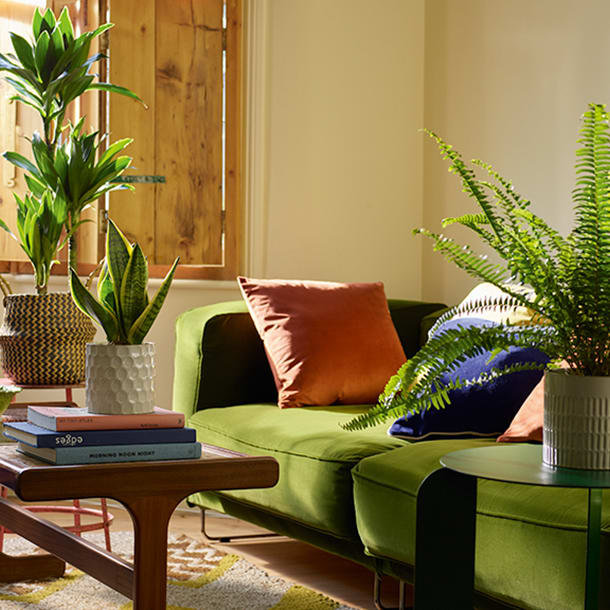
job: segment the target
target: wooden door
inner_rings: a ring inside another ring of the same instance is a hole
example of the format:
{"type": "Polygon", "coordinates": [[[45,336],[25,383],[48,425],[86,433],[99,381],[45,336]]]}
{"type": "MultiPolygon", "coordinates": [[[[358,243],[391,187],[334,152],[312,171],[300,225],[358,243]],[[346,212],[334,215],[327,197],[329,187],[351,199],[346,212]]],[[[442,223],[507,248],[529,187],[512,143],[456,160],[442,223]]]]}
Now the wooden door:
{"type": "MultiPolygon", "coordinates": [[[[226,55],[226,5],[236,16],[241,5],[234,0],[165,1],[161,0],[110,0],[110,20],[116,25],[110,32],[110,81],[130,88],[147,103],[147,110],[132,100],[114,95],[109,100],[109,121],[112,138],[134,137],[134,143],[128,149],[133,158],[135,180],[153,180],[156,175],[165,181],[137,183],[135,192],[117,192],[110,196],[109,215],[132,241],[138,241],[152,264],[164,270],[179,254],[181,265],[191,266],[191,273],[180,273],[184,277],[222,277],[226,266],[225,240],[223,236],[228,176],[234,181],[237,152],[231,142],[232,157],[227,164],[228,134],[233,133],[223,127],[228,108],[237,115],[238,109],[233,101],[229,105],[226,95],[235,97],[234,91],[227,91],[227,71],[223,71],[223,59],[226,55]],[[193,269],[212,271],[211,275],[192,273],[193,269]]],[[[236,69],[232,58],[230,68],[236,69]]],[[[228,20],[239,26],[238,20],[228,20]]]]}

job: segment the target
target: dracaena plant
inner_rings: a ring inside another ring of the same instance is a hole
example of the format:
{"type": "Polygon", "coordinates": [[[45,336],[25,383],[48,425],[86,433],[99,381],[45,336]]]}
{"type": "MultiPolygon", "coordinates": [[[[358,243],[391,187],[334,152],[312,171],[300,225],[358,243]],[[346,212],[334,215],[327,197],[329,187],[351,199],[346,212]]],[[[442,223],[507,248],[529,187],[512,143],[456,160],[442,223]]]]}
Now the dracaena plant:
{"type": "Polygon", "coordinates": [[[141,344],[157,316],[169,290],[178,261],[177,257],[153,298],[149,300],[147,289],[148,279],[148,263],[139,245],[130,243],[112,220],[110,220],[106,240],[106,255],[97,284],[97,299],[92,295],[82,283],[74,269],[70,269],[70,286],[73,298],[78,307],[104,330],[108,343],[126,345],[141,344]]]}
{"type": "Polygon", "coordinates": [[[35,163],[14,152],[3,153],[5,158],[28,172],[25,177],[29,190],[39,197],[49,188],[66,203],[65,227],[71,237],[68,242],[69,250],[69,266],[76,267],[77,263],[75,232],[82,222],[81,215],[83,210],[107,192],[123,189],[133,190],[133,185],[114,182],[130,165],[131,157],[118,154],[133,141],[127,137],[109,145],[103,153],[99,151],[99,132],[83,133],[83,117],[74,125],[69,124],[59,142],[53,155],[38,133],[34,133],[31,143],[35,163]]]}
{"type": "Polygon", "coordinates": [[[480,212],[443,220],[443,225],[459,224],[468,228],[497,254],[500,262],[496,263],[444,235],[420,228],[414,231],[432,239],[436,250],[472,276],[500,288],[505,296],[473,302],[452,308],[439,319],[431,331],[429,341],[389,381],[376,406],[344,425],[349,429],[360,429],[391,418],[449,405],[451,389],[485,384],[496,377],[523,370],[539,370],[567,365],[567,375],[610,376],[610,140],[609,117],[604,105],[590,104],[584,115],[576,155],[576,185],[573,191],[574,213],[573,229],[565,237],[530,210],[530,202],[515,191],[511,182],[503,178],[489,165],[478,160],[473,161],[474,168],[466,164],[458,152],[433,132],[427,132],[438,143],[441,155],[450,162],[450,170],[460,178],[463,189],[478,205],[480,212]],[[549,364],[529,363],[492,369],[491,373],[468,379],[457,379],[444,386],[440,381],[442,375],[452,371],[466,358],[490,351],[493,357],[510,346],[535,347],[550,356],[549,364]],[[476,315],[490,306],[505,310],[521,306],[530,312],[529,323],[513,326],[507,322],[489,327],[461,327],[443,331],[439,325],[457,315],[476,315]],[[475,169],[487,175],[480,179],[475,169]]]}
{"type": "Polygon", "coordinates": [[[124,87],[95,81],[96,75],[88,72],[93,64],[106,57],[103,53],[89,54],[92,41],[114,25],[109,23],[101,25],[93,31],[84,33],[76,38],[67,8],[63,9],[58,19],[49,8],[43,15],[36,7],[32,22],[33,39],[27,40],[14,32],[10,33],[14,53],[0,54],[0,71],[6,72],[5,79],[17,92],[11,99],[32,107],[40,114],[44,129],[44,140],[52,154],[58,143],[67,109],[70,103],[88,90],[96,89],[119,93],[140,100],[135,94],[124,87]]]}
{"type": "MultiPolygon", "coordinates": [[[[126,139],[113,143],[104,153],[99,152],[98,132],[84,133],[82,118],[75,125],[63,123],[70,103],[87,91],[96,89],[122,94],[140,101],[139,97],[124,87],[96,81],[96,75],[90,72],[91,66],[107,56],[101,53],[89,54],[94,39],[113,26],[108,22],[95,30],[76,36],[67,10],[65,7],[57,20],[50,8],[43,14],[36,8],[32,22],[33,39],[27,40],[15,33],[10,33],[14,53],[0,54],[0,71],[16,92],[10,99],[34,108],[42,118],[43,134],[34,133],[31,138],[33,161],[13,151],[4,152],[3,158],[26,171],[25,178],[32,200],[42,201],[47,191],[54,197],[61,199],[66,207],[64,225],[69,238],[69,264],[75,267],[77,259],[75,233],[81,223],[81,211],[109,190],[132,187],[113,183],[129,165],[129,157],[117,156],[131,140],[126,139]]],[[[31,259],[40,252],[34,249],[29,257],[36,269],[45,266],[44,261],[31,259]]],[[[35,217],[37,223],[43,223],[47,216],[42,214],[35,217]]],[[[46,284],[40,285],[37,280],[38,292],[46,292],[46,284]]],[[[37,232],[42,233],[47,230],[41,225],[37,232]]]]}
{"type": "Polygon", "coordinates": [[[17,206],[17,225],[18,235],[14,234],[4,221],[0,220],[0,227],[7,231],[19,244],[31,262],[33,267],[36,287],[38,294],[45,294],[48,280],[52,266],[57,263],[56,254],[71,234],[63,235],[67,212],[66,201],[60,197],[54,197],[49,190],[43,190],[39,196],[27,194],[22,198],[14,194],[17,206]]]}

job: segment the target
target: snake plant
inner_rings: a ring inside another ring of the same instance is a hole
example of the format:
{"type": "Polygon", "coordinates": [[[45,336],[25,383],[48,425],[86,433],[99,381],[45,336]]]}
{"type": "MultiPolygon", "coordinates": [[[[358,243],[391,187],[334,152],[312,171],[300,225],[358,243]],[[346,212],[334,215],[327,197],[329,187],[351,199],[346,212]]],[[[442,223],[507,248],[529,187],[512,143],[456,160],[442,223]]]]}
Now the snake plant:
{"type": "Polygon", "coordinates": [[[175,260],[152,300],[149,300],[147,289],[148,279],[148,263],[139,245],[130,243],[112,220],[110,220],[106,240],[106,256],[97,284],[97,299],[83,285],[74,269],[70,269],[70,286],[73,298],[78,307],[104,330],[108,343],[126,345],[141,344],[156,318],[167,295],[179,258],[175,260]]]}
{"type": "Polygon", "coordinates": [[[419,228],[413,231],[431,238],[437,251],[478,280],[491,283],[503,291],[504,296],[473,302],[453,308],[441,316],[431,331],[429,342],[390,379],[377,404],[369,411],[345,424],[346,429],[361,429],[391,418],[449,405],[451,389],[485,384],[492,378],[523,370],[539,370],[558,367],[565,360],[569,374],[592,376],[610,376],[610,138],[609,118],[605,105],[590,104],[583,117],[576,155],[576,185],[573,191],[574,227],[566,236],[561,234],[530,209],[530,202],[515,191],[511,182],[503,178],[489,165],[477,159],[467,165],[458,152],[433,132],[427,132],[437,142],[443,158],[449,161],[451,171],[460,178],[463,190],[478,204],[480,212],[444,219],[443,226],[458,224],[469,229],[498,255],[497,263],[442,234],[419,228]],[[456,379],[445,386],[439,382],[441,376],[454,370],[467,358],[489,351],[493,357],[510,346],[535,347],[550,356],[549,364],[530,363],[493,369],[490,374],[470,379],[456,379]],[[522,306],[530,312],[528,323],[513,327],[507,322],[492,327],[471,327],[435,332],[443,322],[458,315],[474,315],[491,306],[504,310],[522,306]],[[485,173],[478,178],[476,169],[485,173]]]}

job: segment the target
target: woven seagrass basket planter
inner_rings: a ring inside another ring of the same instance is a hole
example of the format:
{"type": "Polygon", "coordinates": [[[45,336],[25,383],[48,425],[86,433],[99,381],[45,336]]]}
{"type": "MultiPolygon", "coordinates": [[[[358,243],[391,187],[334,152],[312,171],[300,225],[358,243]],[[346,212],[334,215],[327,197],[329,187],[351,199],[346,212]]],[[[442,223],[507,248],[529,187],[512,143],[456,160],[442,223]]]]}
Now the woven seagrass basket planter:
{"type": "Polygon", "coordinates": [[[85,356],[86,344],[92,340],[95,334],[95,328],[91,320],[76,307],[69,292],[43,295],[25,294],[7,295],[4,300],[5,310],[3,324],[0,330],[0,363],[5,375],[19,385],[58,385],[82,383],[85,378],[85,356]]]}

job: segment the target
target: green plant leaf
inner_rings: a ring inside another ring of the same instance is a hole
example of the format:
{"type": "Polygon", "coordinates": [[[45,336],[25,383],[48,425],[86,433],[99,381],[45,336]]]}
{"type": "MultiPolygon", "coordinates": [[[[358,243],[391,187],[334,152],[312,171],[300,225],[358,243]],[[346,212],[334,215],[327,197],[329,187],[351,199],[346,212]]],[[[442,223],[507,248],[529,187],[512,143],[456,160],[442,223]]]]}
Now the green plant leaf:
{"type": "Polygon", "coordinates": [[[42,177],[39,172],[38,168],[30,161],[22,155],[16,152],[6,151],[2,156],[8,161],[16,166],[29,172],[40,181],[43,181],[42,177]]]}
{"type": "Polygon", "coordinates": [[[141,344],[156,318],[161,308],[169,290],[179,259],[177,257],[168,273],[165,277],[153,299],[149,302],[146,308],[130,328],[127,338],[130,344],[141,344]]]}
{"type": "Polygon", "coordinates": [[[37,6],[33,14],[32,23],[32,30],[35,42],[39,37],[42,25],[43,19],[42,14],[37,6]]]}
{"type": "Polygon", "coordinates": [[[64,7],[61,12],[60,16],[57,23],[61,32],[66,38],[69,43],[74,39],[74,30],[72,25],[67,7],[64,7]]]}
{"type": "Polygon", "coordinates": [[[98,82],[94,83],[90,86],[90,89],[94,89],[101,90],[108,92],[117,93],[131,98],[141,103],[144,107],[148,108],[147,104],[138,96],[127,88],[109,83],[102,83],[98,82]]]}
{"type": "Polygon", "coordinates": [[[42,18],[41,29],[42,29],[50,34],[55,27],[56,23],[55,17],[53,11],[48,7],[42,18]]]}
{"type": "Polygon", "coordinates": [[[25,69],[36,71],[36,69],[33,50],[30,44],[24,38],[13,32],[10,32],[11,41],[16,54],[25,69]]]}
{"type": "Polygon", "coordinates": [[[97,292],[99,302],[108,310],[113,313],[118,319],[118,310],[114,294],[114,289],[111,278],[108,272],[107,264],[104,263],[98,279],[97,292]]]}
{"type": "Polygon", "coordinates": [[[129,338],[129,332],[133,324],[147,307],[148,303],[147,285],[148,283],[148,265],[140,246],[136,243],[133,248],[123,278],[121,286],[120,297],[121,309],[125,335],[129,338]]]}
{"type": "Polygon", "coordinates": [[[102,327],[106,335],[108,342],[113,343],[118,339],[118,324],[117,320],[113,314],[105,309],[87,290],[83,285],[75,271],[70,268],[70,289],[75,303],[80,310],[91,318],[95,322],[102,327]]]}
{"type": "Polygon", "coordinates": [[[106,259],[108,267],[108,271],[112,281],[114,296],[117,308],[118,318],[121,319],[122,315],[120,304],[120,293],[122,282],[132,249],[131,245],[113,221],[110,219],[108,225],[106,244],[106,259]]]}
{"type": "Polygon", "coordinates": [[[35,62],[38,74],[38,75],[43,82],[47,82],[47,76],[48,69],[47,60],[47,56],[50,44],[50,34],[45,30],[38,38],[36,42],[35,53],[35,62]]]}

